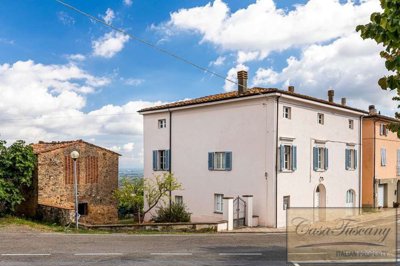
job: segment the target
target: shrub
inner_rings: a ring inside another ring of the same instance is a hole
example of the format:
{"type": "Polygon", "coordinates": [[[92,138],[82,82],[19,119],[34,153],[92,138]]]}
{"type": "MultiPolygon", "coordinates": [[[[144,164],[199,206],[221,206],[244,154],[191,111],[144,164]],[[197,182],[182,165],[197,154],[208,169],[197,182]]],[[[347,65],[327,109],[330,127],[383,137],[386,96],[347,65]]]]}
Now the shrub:
{"type": "Polygon", "coordinates": [[[187,212],[185,204],[172,202],[171,207],[167,206],[165,207],[163,206],[159,208],[156,212],[157,215],[154,219],[155,222],[190,222],[191,217],[191,213],[187,212]]]}

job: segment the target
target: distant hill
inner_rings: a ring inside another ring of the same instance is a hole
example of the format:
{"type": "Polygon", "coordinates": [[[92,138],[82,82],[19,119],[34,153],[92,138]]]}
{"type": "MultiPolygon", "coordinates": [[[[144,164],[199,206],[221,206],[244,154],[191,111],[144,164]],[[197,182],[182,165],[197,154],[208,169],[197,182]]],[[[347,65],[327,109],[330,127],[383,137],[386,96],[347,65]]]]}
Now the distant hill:
{"type": "Polygon", "coordinates": [[[135,168],[122,168],[124,169],[119,169],[119,179],[122,179],[123,177],[132,178],[138,177],[142,178],[143,176],[143,169],[135,168]]]}

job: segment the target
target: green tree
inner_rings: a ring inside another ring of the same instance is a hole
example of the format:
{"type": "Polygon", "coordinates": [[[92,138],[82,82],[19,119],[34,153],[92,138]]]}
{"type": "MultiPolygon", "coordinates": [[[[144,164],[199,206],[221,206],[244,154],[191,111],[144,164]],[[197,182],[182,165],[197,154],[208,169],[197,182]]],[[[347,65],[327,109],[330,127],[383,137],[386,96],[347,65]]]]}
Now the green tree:
{"type": "Polygon", "coordinates": [[[124,177],[121,182],[120,188],[115,191],[114,195],[118,200],[119,204],[119,208],[127,211],[131,211],[132,214],[137,214],[139,219],[143,211],[144,197],[144,179],[138,177],[131,179],[124,177]]]}
{"type": "MultiPolygon", "coordinates": [[[[382,12],[376,12],[371,14],[369,23],[365,25],[359,25],[355,28],[361,35],[362,39],[372,39],[376,41],[376,43],[383,45],[385,49],[380,52],[380,56],[385,59],[385,66],[389,72],[387,76],[381,77],[378,82],[380,87],[385,90],[396,90],[397,94],[392,100],[400,101],[400,0],[381,0],[382,12]]],[[[400,136],[400,123],[394,123],[388,127],[400,136]]],[[[396,111],[396,118],[400,119],[400,114],[396,111]]]]}
{"type": "Polygon", "coordinates": [[[26,145],[24,141],[19,140],[7,148],[5,141],[0,141],[0,214],[7,214],[15,212],[15,206],[21,203],[25,199],[22,192],[23,186],[27,187],[31,186],[33,173],[35,167],[36,159],[31,146],[26,145]]]}
{"type": "Polygon", "coordinates": [[[123,179],[121,187],[114,192],[114,196],[118,199],[120,207],[128,209],[135,209],[140,221],[140,216],[143,217],[160,203],[165,203],[165,200],[168,199],[170,191],[180,190],[182,186],[176,179],[172,173],[164,173],[161,175],[156,175],[152,178],[141,179],[141,178],[131,180],[123,179]],[[145,199],[147,203],[147,208],[144,210],[144,203],[145,199]]]}
{"type": "Polygon", "coordinates": [[[148,208],[144,211],[144,215],[151,211],[151,210],[161,202],[165,203],[165,201],[169,196],[170,192],[182,189],[182,185],[178,182],[173,173],[163,173],[161,176],[157,175],[151,179],[146,179],[144,187],[145,192],[145,196],[148,208]]]}

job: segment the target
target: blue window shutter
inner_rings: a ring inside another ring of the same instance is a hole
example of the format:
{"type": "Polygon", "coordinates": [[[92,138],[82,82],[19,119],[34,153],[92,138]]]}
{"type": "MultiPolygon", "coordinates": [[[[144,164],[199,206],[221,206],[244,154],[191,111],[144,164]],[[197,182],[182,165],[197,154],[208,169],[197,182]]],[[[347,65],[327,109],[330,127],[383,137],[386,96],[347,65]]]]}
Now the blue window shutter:
{"type": "Polygon", "coordinates": [[[354,169],[357,169],[357,150],[354,150],[354,169]]]}
{"type": "Polygon", "coordinates": [[[208,155],[208,169],[210,170],[214,170],[214,154],[213,152],[209,152],[208,155]]]}
{"type": "Polygon", "coordinates": [[[293,145],[292,148],[292,169],[294,172],[297,168],[297,146],[293,145]]]}
{"type": "Polygon", "coordinates": [[[384,164],[386,167],[387,162],[386,158],[387,160],[386,155],[386,150],[384,147],[383,151],[384,157],[384,164]]]}
{"type": "Polygon", "coordinates": [[[165,169],[163,170],[169,171],[170,169],[170,150],[165,150],[165,169]]]}
{"type": "Polygon", "coordinates": [[[158,168],[157,165],[158,167],[157,158],[158,152],[157,150],[153,150],[153,171],[159,170],[156,168],[158,168]]]}
{"type": "Polygon", "coordinates": [[[385,166],[386,164],[386,152],[384,148],[381,148],[381,166],[385,166]]]}
{"type": "Polygon", "coordinates": [[[318,149],[317,147],[313,147],[313,167],[314,171],[318,170],[318,149]]]}
{"type": "Polygon", "coordinates": [[[232,168],[232,152],[225,152],[225,169],[226,171],[230,171],[232,168]]]}
{"type": "Polygon", "coordinates": [[[280,145],[279,149],[280,165],[280,171],[284,170],[283,169],[284,163],[284,146],[282,145],[280,145]]]}
{"type": "Polygon", "coordinates": [[[349,170],[350,161],[349,159],[350,155],[350,151],[349,149],[345,149],[345,169],[348,170],[349,170]]]}
{"type": "Polygon", "coordinates": [[[324,169],[327,170],[328,168],[329,159],[328,156],[328,148],[325,148],[324,151],[324,169]]]}

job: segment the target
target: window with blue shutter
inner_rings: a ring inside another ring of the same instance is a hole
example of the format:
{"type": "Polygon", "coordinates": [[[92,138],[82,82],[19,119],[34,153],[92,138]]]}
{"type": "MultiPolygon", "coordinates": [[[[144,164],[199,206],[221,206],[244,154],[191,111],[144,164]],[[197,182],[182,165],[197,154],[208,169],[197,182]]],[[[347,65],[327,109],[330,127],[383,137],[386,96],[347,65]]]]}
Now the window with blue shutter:
{"type": "Polygon", "coordinates": [[[345,169],[348,170],[350,169],[350,151],[349,149],[345,149],[345,169]]]}
{"type": "Polygon", "coordinates": [[[293,145],[292,148],[292,169],[294,172],[297,168],[297,146],[293,145]]]}
{"type": "Polygon", "coordinates": [[[326,147],[324,150],[324,170],[327,170],[328,168],[328,161],[329,163],[328,154],[328,150],[326,147]]]}
{"type": "Polygon", "coordinates": [[[231,171],[232,169],[232,152],[209,152],[208,155],[208,169],[211,170],[218,170],[231,171]]]}
{"type": "Polygon", "coordinates": [[[214,154],[213,152],[209,152],[208,155],[208,169],[210,170],[214,170],[214,154]]]}
{"type": "Polygon", "coordinates": [[[225,152],[225,170],[230,171],[232,168],[232,152],[225,152]]]}
{"type": "Polygon", "coordinates": [[[357,150],[354,150],[354,169],[357,169],[357,150]]]}
{"type": "Polygon", "coordinates": [[[279,150],[279,155],[280,161],[279,159],[280,164],[279,167],[280,165],[280,170],[281,172],[284,168],[284,145],[280,145],[279,150]]]}
{"type": "Polygon", "coordinates": [[[164,166],[165,166],[163,170],[169,171],[170,169],[170,150],[165,150],[165,162],[164,166]]]}
{"type": "Polygon", "coordinates": [[[316,171],[318,170],[318,158],[319,154],[318,151],[319,151],[317,147],[313,147],[313,170],[316,171]]]}
{"type": "Polygon", "coordinates": [[[159,151],[155,150],[153,152],[153,171],[157,171],[158,169],[158,164],[157,160],[158,156],[158,152],[159,151]]]}

